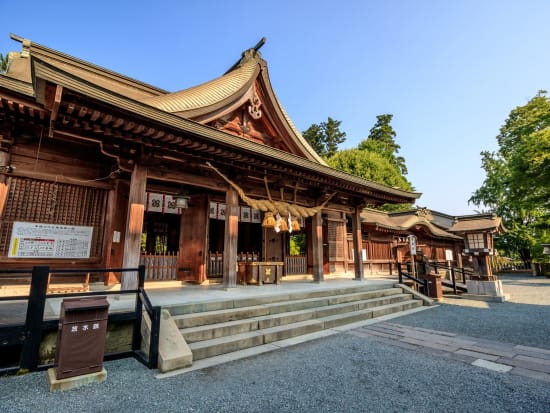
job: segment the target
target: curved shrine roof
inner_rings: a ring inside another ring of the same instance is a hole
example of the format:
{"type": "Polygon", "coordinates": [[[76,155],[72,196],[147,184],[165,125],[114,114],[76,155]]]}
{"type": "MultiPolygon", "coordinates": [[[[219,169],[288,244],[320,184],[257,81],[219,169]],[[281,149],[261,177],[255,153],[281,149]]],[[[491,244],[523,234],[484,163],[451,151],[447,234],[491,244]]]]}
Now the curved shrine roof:
{"type": "Polygon", "coordinates": [[[454,234],[448,232],[431,223],[428,218],[432,217],[430,213],[424,213],[423,210],[412,210],[404,212],[388,213],[381,211],[366,209],[361,212],[361,221],[367,224],[374,225],[378,228],[383,228],[395,231],[410,231],[417,226],[422,226],[428,230],[433,236],[442,238],[455,239],[463,239],[454,234]]]}
{"type": "Polygon", "coordinates": [[[501,233],[505,231],[505,229],[502,223],[502,218],[492,215],[483,215],[476,215],[457,217],[455,223],[447,230],[454,233],[479,232],[494,232],[501,233]]]}
{"type": "Polygon", "coordinates": [[[66,87],[107,104],[111,104],[145,118],[149,118],[180,129],[184,132],[191,131],[207,138],[256,151],[283,162],[289,162],[298,167],[336,178],[371,191],[376,191],[400,198],[405,202],[413,201],[421,194],[395,189],[328,167],[296,129],[287,113],[279,102],[270,83],[266,63],[256,49],[250,49],[244,52],[241,59],[228,72],[216,79],[188,89],[172,93],[35,43],[12,34],[13,39],[22,43],[23,49],[21,53],[10,53],[14,70],[0,76],[0,86],[19,91],[28,96],[33,96],[39,101],[43,101],[43,84],[39,90],[34,78],[39,74],[45,79],[66,87]],[[266,110],[265,118],[279,126],[277,130],[295,143],[295,153],[283,151],[266,145],[248,141],[243,137],[204,125],[188,115],[194,111],[201,113],[215,112],[216,106],[243,104],[256,90],[262,98],[262,111],[266,110]],[[164,115],[176,116],[180,121],[164,115]]]}
{"type": "Polygon", "coordinates": [[[214,106],[227,99],[232,98],[235,94],[244,93],[251,85],[258,73],[259,69],[259,64],[256,59],[250,58],[245,61],[237,68],[227,73],[220,77],[200,85],[176,92],[144,99],[143,102],[168,112],[184,115],[186,112],[201,108],[202,109],[214,106]]]}

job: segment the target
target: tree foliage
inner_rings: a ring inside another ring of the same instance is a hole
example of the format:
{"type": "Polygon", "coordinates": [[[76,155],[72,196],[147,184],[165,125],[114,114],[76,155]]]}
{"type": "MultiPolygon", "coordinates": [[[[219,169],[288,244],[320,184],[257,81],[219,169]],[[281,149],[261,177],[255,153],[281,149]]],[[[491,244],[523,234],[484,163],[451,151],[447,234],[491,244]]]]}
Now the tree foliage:
{"type": "Polygon", "coordinates": [[[5,73],[7,69],[8,61],[8,55],[3,55],[1,52],[0,54],[0,73],[5,73]]]}
{"type": "MultiPolygon", "coordinates": [[[[396,156],[400,147],[395,141],[396,134],[390,124],[393,114],[377,115],[377,122],[370,131],[368,138],[360,143],[357,148],[339,151],[326,159],[328,164],[332,167],[368,180],[404,190],[413,191],[411,183],[404,177],[407,172],[404,158],[396,156]]],[[[394,210],[409,209],[412,205],[388,205],[383,206],[383,210],[394,210]]]]}
{"type": "Polygon", "coordinates": [[[526,263],[537,257],[541,242],[550,242],[550,100],[544,91],[539,91],[527,104],[513,109],[501,129],[497,139],[500,148],[495,152],[482,151],[482,167],[486,173],[486,177],[481,187],[475,191],[469,201],[478,206],[483,204],[503,218],[504,224],[509,231],[498,240],[497,245],[505,254],[521,258],[526,263]]]}
{"type": "Polygon", "coordinates": [[[357,148],[358,149],[349,149],[340,151],[326,160],[329,166],[371,181],[406,190],[412,190],[412,186],[396,167],[390,164],[387,159],[379,153],[357,148]]]}
{"type": "Polygon", "coordinates": [[[346,138],[346,133],[340,130],[341,121],[338,121],[328,117],[327,121],[311,125],[307,130],[302,133],[303,136],[313,148],[321,157],[326,158],[335,154],[338,149],[338,145],[344,142],[346,138]]]}
{"type": "Polygon", "coordinates": [[[362,141],[359,145],[359,149],[365,150],[378,153],[387,159],[390,163],[392,165],[399,169],[400,173],[405,176],[408,173],[404,158],[396,155],[399,153],[400,146],[395,141],[396,133],[390,123],[393,117],[392,114],[377,115],[377,120],[375,124],[370,130],[369,135],[366,140],[362,141]]]}
{"type": "MultiPolygon", "coordinates": [[[[411,184],[405,177],[407,170],[404,158],[396,155],[401,147],[395,142],[396,134],[391,125],[393,115],[389,114],[377,115],[377,121],[370,131],[369,135],[357,148],[342,150],[338,150],[338,145],[344,142],[346,133],[339,130],[341,121],[337,121],[330,117],[324,122],[312,125],[302,133],[304,137],[316,151],[319,155],[323,157],[329,166],[368,180],[404,190],[414,190],[411,184]]],[[[384,210],[409,209],[411,204],[397,206],[393,205],[383,206],[384,210]]]]}

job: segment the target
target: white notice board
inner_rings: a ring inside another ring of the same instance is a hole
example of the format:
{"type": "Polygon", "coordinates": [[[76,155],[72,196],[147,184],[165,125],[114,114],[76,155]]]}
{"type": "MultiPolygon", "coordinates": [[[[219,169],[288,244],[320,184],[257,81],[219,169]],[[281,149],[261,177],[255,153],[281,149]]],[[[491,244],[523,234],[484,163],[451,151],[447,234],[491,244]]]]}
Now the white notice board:
{"type": "Polygon", "coordinates": [[[8,257],[13,258],[65,258],[69,259],[80,258],[89,258],[93,231],[93,227],[21,222],[14,222],[12,232],[8,257]]]}

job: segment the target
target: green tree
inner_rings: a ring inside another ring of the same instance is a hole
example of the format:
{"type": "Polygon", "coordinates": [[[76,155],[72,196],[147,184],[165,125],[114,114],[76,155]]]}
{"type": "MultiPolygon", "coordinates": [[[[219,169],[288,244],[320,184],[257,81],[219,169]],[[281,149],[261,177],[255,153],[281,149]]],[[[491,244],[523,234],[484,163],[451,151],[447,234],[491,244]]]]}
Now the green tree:
{"type": "MultiPolygon", "coordinates": [[[[368,180],[404,190],[410,191],[414,190],[411,184],[400,172],[399,169],[390,163],[386,157],[378,153],[356,148],[339,151],[327,160],[329,166],[368,180]]],[[[387,204],[380,208],[387,211],[406,210],[411,208],[411,204],[402,204],[398,205],[392,204],[387,204]]]]}
{"type": "Polygon", "coordinates": [[[469,201],[478,206],[482,204],[503,218],[504,225],[509,230],[497,240],[497,247],[508,256],[520,258],[526,263],[540,258],[540,244],[550,241],[550,100],[544,91],[540,91],[527,104],[513,109],[501,129],[497,139],[499,146],[498,152],[482,151],[482,167],[486,173],[486,177],[481,187],[475,191],[469,201]]]}
{"type": "Polygon", "coordinates": [[[289,255],[294,256],[298,255],[305,254],[307,249],[306,240],[306,236],[303,232],[298,234],[291,234],[289,238],[289,255]]]}
{"type": "Polygon", "coordinates": [[[378,153],[360,149],[346,149],[338,152],[327,160],[329,166],[371,181],[406,190],[412,190],[412,186],[396,167],[390,164],[386,158],[378,153]]]}
{"type": "Polygon", "coordinates": [[[341,121],[338,121],[328,117],[327,121],[312,125],[305,131],[302,134],[306,140],[321,157],[328,158],[336,153],[338,149],[338,145],[345,141],[346,133],[340,130],[341,121]]]}
{"type": "Polygon", "coordinates": [[[3,55],[1,52],[0,54],[0,73],[5,73],[7,69],[8,61],[8,55],[3,55]]]}
{"type": "MultiPolygon", "coordinates": [[[[360,143],[357,148],[338,151],[338,145],[345,141],[346,133],[339,130],[341,122],[328,117],[327,122],[312,125],[302,133],[304,137],[316,151],[319,155],[323,157],[329,166],[368,180],[404,190],[410,191],[414,189],[405,176],[407,172],[404,158],[396,155],[401,147],[395,142],[396,133],[390,125],[393,115],[389,114],[377,115],[377,123],[371,128],[368,138],[360,143]]],[[[412,208],[410,204],[397,205],[388,203],[381,208],[385,210],[399,210],[412,208]]]]}
{"type": "Polygon", "coordinates": [[[377,120],[374,126],[372,127],[366,140],[362,141],[359,145],[359,149],[366,150],[377,153],[388,159],[391,164],[399,169],[401,174],[406,175],[408,171],[403,157],[397,155],[399,152],[400,146],[395,141],[396,133],[390,123],[393,117],[392,114],[377,115],[377,120]]]}

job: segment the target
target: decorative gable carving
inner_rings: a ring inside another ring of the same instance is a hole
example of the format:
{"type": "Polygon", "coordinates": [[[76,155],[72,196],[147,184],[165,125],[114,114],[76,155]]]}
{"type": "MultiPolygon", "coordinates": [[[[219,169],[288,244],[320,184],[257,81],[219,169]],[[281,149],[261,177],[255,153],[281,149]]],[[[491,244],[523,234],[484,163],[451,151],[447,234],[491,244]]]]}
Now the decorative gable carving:
{"type": "Polygon", "coordinates": [[[256,92],[255,88],[254,88],[252,96],[249,101],[250,101],[250,106],[249,104],[248,111],[250,115],[251,115],[253,119],[260,119],[262,115],[262,112],[260,108],[262,104],[256,92]]]}

